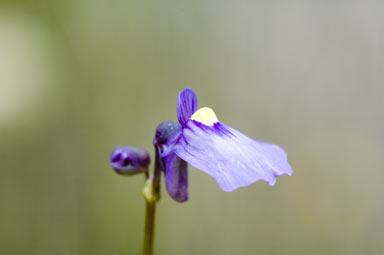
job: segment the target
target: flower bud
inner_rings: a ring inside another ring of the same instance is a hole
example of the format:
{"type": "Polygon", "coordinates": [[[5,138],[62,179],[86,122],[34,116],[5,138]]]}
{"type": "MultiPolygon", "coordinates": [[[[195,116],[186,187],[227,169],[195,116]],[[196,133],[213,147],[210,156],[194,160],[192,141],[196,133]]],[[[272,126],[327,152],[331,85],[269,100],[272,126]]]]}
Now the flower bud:
{"type": "Polygon", "coordinates": [[[148,153],[144,148],[128,147],[116,147],[112,152],[110,158],[110,163],[112,167],[118,174],[129,175],[140,173],[147,171],[150,161],[150,157],[148,153]]]}

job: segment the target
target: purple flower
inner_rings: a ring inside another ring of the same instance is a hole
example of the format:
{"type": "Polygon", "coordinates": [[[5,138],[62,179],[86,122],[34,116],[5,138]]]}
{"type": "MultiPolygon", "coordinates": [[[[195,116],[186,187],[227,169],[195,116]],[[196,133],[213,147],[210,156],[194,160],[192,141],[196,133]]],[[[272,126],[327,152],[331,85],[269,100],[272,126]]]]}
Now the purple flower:
{"type": "Polygon", "coordinates": [[[275,184],[277,177],[283,174],[292,175],[292,170],[288,162],[286,153],[283,149],[276,145],[251,139],[238,131],[219,121],[212,109],[205,107],[197,110],[197,98],[192,89],[187,88],[180,92],[178,96],[177,115],[179,123],[169,121],[161,123],[157,129],[154,144],[156,148],[157,160],[165,175],[166,188],[171,197],[177,201],[182,202],[188,200],[188,185],[187,162],[196,168],[206,173],[215,179],[219,186],[226,192],[232,191],[240,187],[247,186],[262,179],[271,186],[275,184]]]}
{"type": "Polygon", "coordinates": [[[112,152],[110,156],[110,163],[112,167],[117,173],[125,175],[132,175],[137,173],[141,173],[147,171],[150,161],[150,157],[148,153],[145,149],[141,148],[131,147],[116,147],[112,152]]]}

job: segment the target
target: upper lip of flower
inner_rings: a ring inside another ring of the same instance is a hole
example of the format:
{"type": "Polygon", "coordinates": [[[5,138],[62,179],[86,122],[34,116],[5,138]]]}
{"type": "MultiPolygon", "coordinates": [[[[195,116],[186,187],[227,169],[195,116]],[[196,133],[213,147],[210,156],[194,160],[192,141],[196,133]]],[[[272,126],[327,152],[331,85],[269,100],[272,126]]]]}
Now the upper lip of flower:
{"type": "Polygon", "coordinates": [[[292,170],[288,162],[285,151],[276,145],[254,140],[219,121],[211,108],[202,108],[197,111],[197,98],[192,89],[186,88],[178,94],[177,117],[182,127],[169,133],[167,139],[162,140],[162,144],[157,143],[162,139],[155,138],[154,145],[161,148],[161,157],[166,177],[167,190],[174,199],[180,202],[187,200],[187,180],[186,173],[187,169],[185,161],[213,177],[224,191],[231,191],[243,186],[247,186],[259,180],[265,180],[269,185],[274,185],[277,177],[282,174],[292,175],[292,170]]]}

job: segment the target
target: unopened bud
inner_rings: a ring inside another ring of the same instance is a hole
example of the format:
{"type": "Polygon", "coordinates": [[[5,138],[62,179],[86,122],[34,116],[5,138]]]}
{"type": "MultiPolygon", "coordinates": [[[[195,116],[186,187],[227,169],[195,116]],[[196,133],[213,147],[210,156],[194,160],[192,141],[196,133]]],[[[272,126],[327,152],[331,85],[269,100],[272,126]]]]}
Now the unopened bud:
{"type": "Polygon", "coordinates": [[[128,147],[116,147],[112,152],[110,158],[110,163],[112,167],[117,173],[125,175],[130,175],[140,173],[147,171],[150,161],[150,157],[148,153],[144,148],[128,147]]]}

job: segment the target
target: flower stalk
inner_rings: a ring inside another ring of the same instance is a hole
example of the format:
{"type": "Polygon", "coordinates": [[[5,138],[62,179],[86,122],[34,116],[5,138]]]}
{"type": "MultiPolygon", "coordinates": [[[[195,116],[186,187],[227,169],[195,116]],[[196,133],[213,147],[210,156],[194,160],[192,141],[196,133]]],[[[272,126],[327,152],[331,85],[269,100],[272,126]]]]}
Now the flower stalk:
{"type": "Polygon", "coordinates": [[[160,199],[160,183],[161,169],[160,164],[158,161],[158,155],[156,152],[156,158],[153,175],[147,172],[146,177],[146,181],[143,189],[142,194],[146,202],[146,206],[145,225],[144,230],[143,251],[142,255],[153,255],[154,247],[154,240],[155,222],[156,208],[156,204],[160,199]]]}
{"type": "Polygon", "coordinates": [[[146,206],[145,227],[144,232],[143,251],[143,255],[153,255],[154,245],[154,239],[155,221],[156,205],[156,201],[150,201],[146,200],[146,206]]]}

